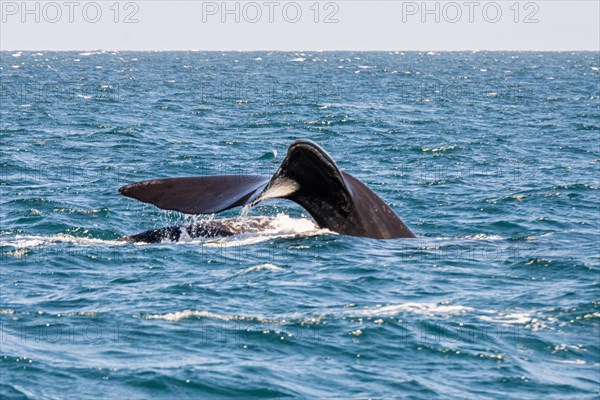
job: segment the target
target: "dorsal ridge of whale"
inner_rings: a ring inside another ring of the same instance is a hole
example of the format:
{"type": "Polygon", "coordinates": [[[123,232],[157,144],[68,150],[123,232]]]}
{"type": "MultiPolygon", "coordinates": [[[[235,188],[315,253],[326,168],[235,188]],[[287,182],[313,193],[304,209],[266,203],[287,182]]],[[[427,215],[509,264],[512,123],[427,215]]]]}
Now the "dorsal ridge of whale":
{"type": "Polygon", "coordinates": [[[293,141],[288,150],[287,155],[276,172],[272,177],[248,175],[235,175],[171,178],[146,181],[124,186],[118,190],[126,196],[151,204],[163,209],[174,210],[190,214],[214,214],[237,206],[254,205],[266,199],[281,198],[293,201],[303,207],[313,218],[318,226],[340,234],[382,239],[416,237],[410,230],[381,198],[359,180],[348,173],[341,171],[331,157],[318,144],[306,139],[293,141]]]}

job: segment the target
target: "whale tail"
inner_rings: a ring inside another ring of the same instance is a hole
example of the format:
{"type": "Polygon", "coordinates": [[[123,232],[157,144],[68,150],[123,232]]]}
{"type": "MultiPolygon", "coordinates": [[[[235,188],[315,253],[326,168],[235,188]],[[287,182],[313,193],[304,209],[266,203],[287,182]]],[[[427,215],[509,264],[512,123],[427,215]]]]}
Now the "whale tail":
{"type": "Polygon", "coordinates": [[[144,181],[124,186],[119,189],[119,193],[143,202],[152,204],[162,209],[178,211],[188,214],[212,214],[221,212],[231,208],[248,204],[263,190],[270,181],[270,177],[250,175],[222,175],[218,176],[209,176],[170,178],[144,181]]]}
{"type": "Polygon", "coordinates": [[[392,238],[415,237],[411,231],[383,201],[365,185],[353,176],[340,170],[332,159],[320,146],[309,140],[297,140],[290,145],[285,159],[272,177],[253,175],[231,175],[173,178],[144,181],[124,186],[119,189],[120,193],[146,203],[150,203],[162,209],[178,211],[189,214],[214,214],[234,207],[255,204],[267,199],[278,198],[288,199],[297,203],[307,210],[319,226],[341,234],[383,239],[392,238]]]}

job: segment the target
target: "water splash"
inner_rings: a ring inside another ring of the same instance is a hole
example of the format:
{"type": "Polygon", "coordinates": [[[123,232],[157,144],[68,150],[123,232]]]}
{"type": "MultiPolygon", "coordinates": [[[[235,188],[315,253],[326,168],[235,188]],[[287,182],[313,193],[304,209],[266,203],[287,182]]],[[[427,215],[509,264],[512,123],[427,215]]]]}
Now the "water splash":
{"type": "Polygon", "coordinates": [[[247,217],[253,207],[252,204],[248,204],[244,206],[243,206],[240,212],[240,217],[243,218],[247,217]]]}

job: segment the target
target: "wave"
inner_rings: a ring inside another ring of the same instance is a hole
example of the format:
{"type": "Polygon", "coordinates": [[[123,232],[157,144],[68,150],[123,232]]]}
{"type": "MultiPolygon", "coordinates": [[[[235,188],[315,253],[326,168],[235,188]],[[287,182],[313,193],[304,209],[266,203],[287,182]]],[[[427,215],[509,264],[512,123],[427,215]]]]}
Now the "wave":
{"type": "Polygon", "coordinates": [[[69,243],[86,246],[103,244],[108,245],[123,245],[127,243],[119,240],[110,240],[91,238],[78,237],[62,233],[48,236],[40,235],[19,235],[9,238],[0,238],[0,246],[12,247],[18,249],[34,248],[42,246],[60,244],[65,243],[69,243]]]}
{"type": "Polygon", "coordinates": [[[459,237],[458,239],[479,240],[496,241],[500,240],[504,240],[504,238],[498,235],[490,235],[483,233],[476,233],[478,234],[466,235],[468,236],[459,237]]]}
{"type": "Polygon", "coordinates": [[[410,302],[401,304],[393,305],[380,306],[373,308],[366,308],[358,310],[354,310],[348,314],[351,316],[364,317],[384,317],[393,316],[402,312],[411,313],[429,316],[444,315],[458,315],[475,310],[471,307],[453,305],[429,303],[424,303],[410,302]]]}
{"type": "Polygon", "coordinates": [[[550,324],[556,323],[555,319],[549,317],[542,321],[542,317],[532,317],[535,312],[527,312],[518,310],[510,311],[483,310],[468,306],[446,304],[448,303],[430,303],[409,302],[398,304],[379,305],[372,307],[355,308],[354,304],[347,305],[342,309],[332,313],[325,313],[320,315],[307,313],[279,314],[271,316],[255,315],[223,314],[216,313],[206,310],[187,310],[171,312],[160,314],[142,314],[136,315],[145,319],[160,319],[171,322],[177,322],[191,318],[204,319],[213,319],[225,321],[243,321],[261,323],[286,324],[318,324],[325,320],[332,320],[350,318],[363,318],[367,319],[378,318],[375,322],[377,325],[381,322],[380,318],[394,317],[398,315],[415,314],[430,317],[449,317],[460,316],[468,314],[486,323],[492,323],[504,325],[522,325],[535,331],[544,328],[548,329],[550,324]]]}
{"type": "Polygon", "coordinates": [[[236,276],[243,275],[251,272],[268,271],[278,271],[283,269],[273,264],[267,263],[266,264],[262,264],[250,267],[242,270],[236,273],[236,276]]]}

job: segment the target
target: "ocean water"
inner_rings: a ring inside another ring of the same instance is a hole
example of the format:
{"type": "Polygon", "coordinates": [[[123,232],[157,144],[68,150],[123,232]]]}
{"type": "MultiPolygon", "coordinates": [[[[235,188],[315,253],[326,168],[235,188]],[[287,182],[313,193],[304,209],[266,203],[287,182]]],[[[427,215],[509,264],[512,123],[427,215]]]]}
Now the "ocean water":
{"type": "Polygon", "coordinates": [[[593,399],[600,395],[600,147],[600,58],[598,52],[568,53],[488,52],[471,53],[248,52],[41,52],[0,52],[1,221],[0,232],[0,398],[269,398],[276,397],[593,399]],[[144,179],[193,175],[273,173],[284,157],[288,145],[297,138],[310,138],[325,148],[341,167],[366,183],[387,202],[419,238],[380,240],[342,236],[319,230],[299,206],[285,201],[266,202],[249,211],[248,216],[276,216],[276,230],[225,238],[145,245],[118,242],[120,236],[200,218],[239,217],[240,208],[215,216],[194,217],[164,211],[119,195],[117,187],[144,179]]]}

